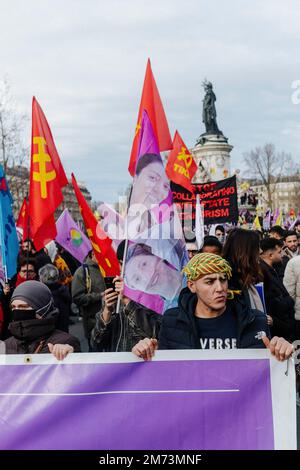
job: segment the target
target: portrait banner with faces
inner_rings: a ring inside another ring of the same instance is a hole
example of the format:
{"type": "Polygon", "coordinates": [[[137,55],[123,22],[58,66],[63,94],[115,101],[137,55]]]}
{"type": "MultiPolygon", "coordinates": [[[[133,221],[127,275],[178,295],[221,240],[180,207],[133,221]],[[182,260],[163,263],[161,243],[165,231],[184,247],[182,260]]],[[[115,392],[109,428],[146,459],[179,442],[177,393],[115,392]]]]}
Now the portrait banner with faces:
{"type": "Polygon", "coordinates": [[[134,178],[126,224],[127,237],[129,241],[124,273],[125,287],[124,294],[133,300],[158,313],[162,313],[169,308],[177,306],[178,298],[184,282],[181,272],[188,260],[182,228],[178,215],[176,207],[173,203],[169,180],[166,175],[164,166],[160,155],[146,154],[139,157],[136,174],[134,178]]]}

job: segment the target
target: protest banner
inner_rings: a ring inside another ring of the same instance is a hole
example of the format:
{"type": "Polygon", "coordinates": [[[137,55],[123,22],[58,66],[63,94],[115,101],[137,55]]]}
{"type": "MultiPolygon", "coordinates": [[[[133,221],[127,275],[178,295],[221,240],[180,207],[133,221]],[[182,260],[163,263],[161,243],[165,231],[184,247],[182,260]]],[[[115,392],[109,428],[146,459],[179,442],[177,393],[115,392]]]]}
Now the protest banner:
{"type": "Polygon", "coordinates": [[[0,428],[1,432],[0,449],[13,450],[60,449],[117,450],[175,450],[212,449],[238,450],[296,449],[296,417],[295,372],[292,361],[280,362],[270,357],[269,350],[184,350],[180,351],[158,351],[152,361],[144,362],[129,353],[71,354],[60,364],[51,355],[13,356],[0,355],[0,371],[1,375],[0,392],[1,413],[0,428]]]}
{"type": "Polygon", "coordinates": [[[153,128],[147,112],[143,111],[142,116],[139,147],[127,217],[127,236],[129,241],[124,272],[124,279],[125,283],[124,294],[132,300],[160,314],[166,310],[177,305],[179,294],[183,285],[183,277],[181,271],[188,260],[181,224],[172,200],[172,192],[170,188],[170,182],[166,175],[162,159],[159,153],[159,148],[153,128]],[[147,276],[143,275],[147,271],[147,276]]]}
{"type": "Polygon", "coordinates": [[[188,219],[195,220],[196,196],[198,193],[200,196],[201,203],[204,207],[204,221],[205,225],[225,223],[236,223],[238,220],[238,208],[237,197],[236,176],[234,176],[226,179],[214,182],[209,182],[201,184],[194,184],[194,193],[189,192],[188,190],[172,182],[171,183],[171,187],[173,194],[173,202],[176,203],[179,210],[179,216],[183,222],[188,219]]]}

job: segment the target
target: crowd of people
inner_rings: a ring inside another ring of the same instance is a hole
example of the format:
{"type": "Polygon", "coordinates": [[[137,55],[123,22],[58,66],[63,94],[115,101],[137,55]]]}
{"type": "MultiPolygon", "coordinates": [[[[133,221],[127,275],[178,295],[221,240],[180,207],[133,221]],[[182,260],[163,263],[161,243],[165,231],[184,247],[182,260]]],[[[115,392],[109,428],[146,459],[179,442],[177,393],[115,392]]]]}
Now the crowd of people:
{"type": "MultiPolygon", "coordinates": [[[[174,294],[179,295],[177,305],[168,309],[161,315],[128,298],[124,293],[124,280],[120,277],[114,278],[113,285],[107,286],[92,250],[81,265],[59,246],[53,242],[37,253],[31,240],[26,240],[21,244],[16,277],[2,286],[1,305],[4,320],[1,328],[1,338],[7,354],[30,353],[53,353],[57,359],[63,359],[71,352],[80,352],[80,341],[69,333],[73,305],[78,307],[89,351],[100,352],[131,352],[146,360],[151,359],[157,349],[196,349],[267,348],[280,360],[286,360],[294,351],[293,341],[300,339],[300,223],[293,231],[285,231],[279,226],[274,226],[266,233],[238,228],[230,228],[227,233],[222,225],[216,226],[215,235],[207,235],[199,251],[195,243],[186,243],[190,259],[183,270],[186,280],[186,286],[174,294]],[[263,282],[263,296],[259,294],[257,286],[263,282]]],[[[143,246],[136,245],[139,252],[135,259],[143,262],[137,279],[127,280],[132,288],[146,289],[149,282],[156,283],[158,289],[169,289],[168,275],[164,273],[168,266],[162,259],[160,264],[150,268],[152,257],[143,246]],[[152,271],[157,266],[157,275],[154,280],[152,271]]],[[[118,247],[117,256],[121,266],[123,261],[125,240],[118,247]]],[[[176,276],[177,271],[171,270],[171,275],[176,276]]]]}

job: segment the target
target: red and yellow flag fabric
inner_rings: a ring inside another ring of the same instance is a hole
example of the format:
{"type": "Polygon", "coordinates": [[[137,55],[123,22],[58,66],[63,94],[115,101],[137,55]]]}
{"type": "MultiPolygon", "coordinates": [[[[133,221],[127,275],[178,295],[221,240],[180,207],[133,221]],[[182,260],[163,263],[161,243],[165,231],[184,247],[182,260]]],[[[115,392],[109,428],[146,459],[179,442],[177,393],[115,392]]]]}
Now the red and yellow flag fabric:
{"type": "Polygon", "coordinates": [[[173,141],[173,149],[169,153],[168,161],[166,167],[166,173],[169,179],[174,182],[185,188],[189,191],[193,192],[194,190],[193,186],[191,182],[197,170],[197,165],[187,147],[183,141],[178,131],[176,130],[173,141]]]}
{"type": "Polygon", "coordinates": [[[30,230],[33,241],[37,250],[43,248],[45,244],[54,239],[56,235],[56,228],[54,216],[55,209],[61,204],[63,198],[62,189],[68,182],[56,148],[54,142],[51,131],[45,116],[37,100],[33,96],[32,107],[32,131],[31,154],[30,180],[29,203],[30,230]]]}
{"type": "Polygon", "coordinates": [[[28,207],[28,202],[26,197],[25,197],[22,204],[16,224],[16,228],[17,227],[23,230],[23,234],[22,239],[23,241],[28,238],[31,238],[30,229],[28,207]]]}
{"type": "Polygon", "coordinates": [[[138,155],[138,151],[142,116],[143,110],[147,111],[150,120],[159,146],[160,151],[168,150],[172,148],[172,141],[166,117],[159,93],[152,71],[151,66],[150,59],[148,59],[141,100],[139,110],[135,134],[132,146],[130,160],[128,169],[130,174],[133,176],[135,175],[136,161],[138,155]]]}
{"type": "Polygon", "coordinates": [[[98,263],[102,276],[115,276],[120,274],[120,269],[118,260],[115,252],[112,246],[112,241],[105,233],[100,224],[97,220],[82,193],[73,174],[72,175],[72,183],[87,233],[93,248],[94,253],[98,263]]]}

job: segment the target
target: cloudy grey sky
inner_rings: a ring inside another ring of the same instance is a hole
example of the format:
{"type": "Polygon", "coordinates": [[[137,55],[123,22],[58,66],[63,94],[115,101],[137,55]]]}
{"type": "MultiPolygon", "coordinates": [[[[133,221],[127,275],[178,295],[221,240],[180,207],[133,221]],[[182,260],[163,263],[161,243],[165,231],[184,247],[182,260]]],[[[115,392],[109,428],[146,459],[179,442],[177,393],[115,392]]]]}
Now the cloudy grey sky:
{"type": "Polygon", "coordinates": [[[266,142],[274,142],[278,149],[291,152],[295,160],[300,160],[300,106],[292,103],[292,82],[300,79],[300,0],[251,0],[153,0],[146,2],[135,0],[50,0],[0,0],[1,16],[0,41],[0,76],[8,75],[18,105],[30,115],[32,94],[36,96],[46,115],[52,130],[60,156],[68,174],[73,171],[79,180],[85,181],[94,199],[114,202],[130,181],[127,169],[147,59],[151,58],[152,68],[165,109],[172,135],[177,128],[188,146],[193,146],[198,136],[204,130],[201,118],[203,91],[200,83],[206,77],[213,82],[217,99],[218,124],[235,148],[232,152],[232,168],[242,168],[242,153],[266,142]]]}

